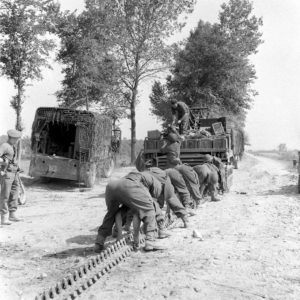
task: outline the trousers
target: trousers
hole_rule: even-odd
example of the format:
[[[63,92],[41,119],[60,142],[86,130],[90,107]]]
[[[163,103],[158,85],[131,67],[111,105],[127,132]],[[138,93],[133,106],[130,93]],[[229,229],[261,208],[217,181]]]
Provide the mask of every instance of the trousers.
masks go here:
[[[190,194],[188,190],[185,182],[182,176],[179,171],[173,168],[170,168],[165,170],[169,177],[173,186],[174,186],[176,192],[178,193],[180,200],[184,207],[189,206],[187,205],[191,204]]]
[[[19,175],[16,173],[10,172],[6,172],[6,174],[0,177],[1,186],[0,201],[0,213],[4,215],[8,213],[8,211],[11,212],[15,212],[17,209],[17,205],[19,190],[19,181],[17,177]]]
[[[192,167],[184,164],[183,164],[176,166],[176,168],[175,169],[179,171],[181,174],[182,175],[187,187],[188,188],[191,195],[197,202],[201,200],[201,195],[199,189],[200,188],[199,183],[198,175],[197,174]]]
[[[108,211],[104,217],[102,224],[98,230],[98,236],[101,236],[105,238],[111,234],[113,225],[115,221],[115,216],[118,211],[121,203],[126,206],[133,210],[133,212],[138,214],[139,217],[143,222],[145,226],[146,239],[153,239],[154,236],[152,232],[156,230],[155,212],[153,200],[149,192],[145,186],[139,182],[127,178],[123,178],[115,181],[112,181],[107,185],[105,195],[106,206]]]

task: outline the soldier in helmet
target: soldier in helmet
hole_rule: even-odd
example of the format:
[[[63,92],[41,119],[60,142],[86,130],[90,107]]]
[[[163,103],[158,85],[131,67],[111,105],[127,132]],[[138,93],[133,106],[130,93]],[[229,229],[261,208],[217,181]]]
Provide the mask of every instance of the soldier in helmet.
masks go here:
[[[168,132],[165,140],[163,145],[160,150],[161,152],[166,154],[167,156],[167,167],[169,168],[173,168],[180,163],[181,163],[180,158],[180,152],[181,140],[179,134],[178,134],[176,129],[172,126],[168,127]]]
[[[104,248],[104,244],[106,237],[110,235],[115,221],[115,217],[118,212],[121,204],[128,207],[128,208],[133,210],[134,214],[137,214],[140,220],[144,221],[146,238],[145,247],[145,251],[161,250],[165,248],[155,242],[156,236],[155,234],[156,230],[156,215],[155,211],[156,207],[154,201],[159,198],[162,192],[162,184],[157,179],[147,172],[132,172],[121,179],[109,182],[106,188],[105,197],[107,207],[107,211],[102,224],[99,228],[97,237],[95,243],[95,252],[101,252]],[[162,238],[167,237],[166,232],[161,232],[159,227],[159,237]]]
[[[173,99],[171,100],[172,118],[172,125],[174,125],[176,120],[176,114],[177,116],[177,123],[179,126],[179,132],[181,135],[185,134],[189,127],[189,123],[190,111],[188,105],[183,102],[178,102],[177,100]]]
[[[17,164],[16,157],[17,156],[16,149],[16,145],[21,136],[21,132],[13,129],[12,129],[7,132],[8,136],[8,141],[0,145],[0,172],[1,184],[0,205],[1,221],[1,225],[9,225],[12,223],[9,221],[16,222],[21,221],[16,216],[17,205],[19,190],[19,182],[18,173],[20,170]]]
[[[216,171],[217,171],[219,178],[219,187],[222,193],[224,193],[225,189],[225,184],[224,186],[225,178],[225,169],[224,165],[221,160],[221,159],[215,156],[212,156],[208,154],[206,154],[204,158],[204,162],[211,168]]]

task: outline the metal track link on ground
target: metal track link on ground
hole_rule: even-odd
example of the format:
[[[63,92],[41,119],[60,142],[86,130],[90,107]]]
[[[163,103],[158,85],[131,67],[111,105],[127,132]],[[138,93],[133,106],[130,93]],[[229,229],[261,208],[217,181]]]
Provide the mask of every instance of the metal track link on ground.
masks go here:
[[[94,256],[83,265],[73,272],[73,274],[65,277],[54,286],[48,289],[41,294],[35,297],[35,300],[48,300],[52,299],[59,300],[72,300],[77,298],[106,274],[109,272],[127,257],[129,256],[134,249],[132,245],[133,239],[132,232],[124,237],[119,241],[117,241],[109,246],[98,255]],[[175,217],[173,218],[165,218],[165,224],[168,229],[174,228],[178,224],[180,219]],[[145,234],[140,234],[140,245],[145,244]]]

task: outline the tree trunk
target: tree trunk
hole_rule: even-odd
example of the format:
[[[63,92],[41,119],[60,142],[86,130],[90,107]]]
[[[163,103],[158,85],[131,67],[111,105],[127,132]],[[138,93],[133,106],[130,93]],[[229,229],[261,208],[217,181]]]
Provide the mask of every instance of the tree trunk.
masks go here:
[[[130,105],[131,115],[131,163],[134,164],[136,159],[135,146],[136,148],[136,114],[135,110],[137,94],[137,87],[135,87],[132,92],[132,96]]]
[[[22,101],[23,91],[22,87],[18,87],[17,102],[15,107],[16,113],[16,127],[15,125],[16,130],[21,131],[23,130],[22,123],[21,113],[22,109]],[[18,164],[20,164],[21,156],[21,140],[19,140],[19,141],[17,144],[17,158]]]

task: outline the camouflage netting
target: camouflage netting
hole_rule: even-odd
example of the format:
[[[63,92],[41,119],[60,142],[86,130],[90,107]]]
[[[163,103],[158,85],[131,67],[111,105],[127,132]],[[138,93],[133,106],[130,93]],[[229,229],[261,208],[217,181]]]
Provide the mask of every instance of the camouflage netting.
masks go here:
[[[47,124],[55,124],[74,125],[80,128],[77,132],[77,137],[79,152],[76,158],[80,158],[81,161],[98,161],[109,156],[111,140],[112,128],[111,120],[107,117],[97,113],[63,108],[46,108],[42,107],[37,110],[34,122],[32,128],[32,147],[34,147],[35,137],[36,134],[40,134]]]

